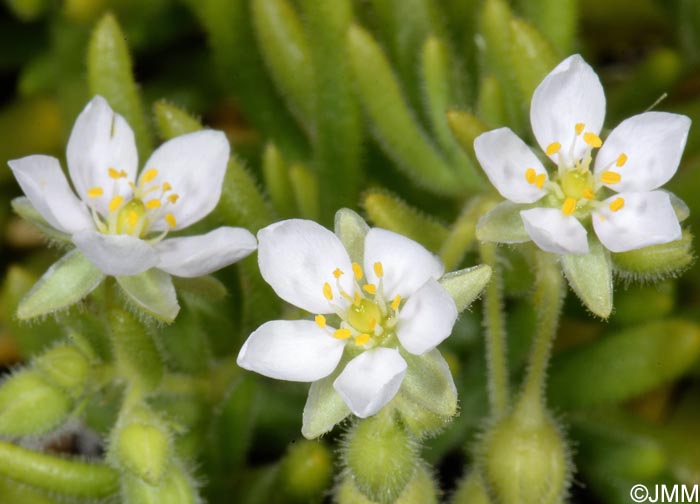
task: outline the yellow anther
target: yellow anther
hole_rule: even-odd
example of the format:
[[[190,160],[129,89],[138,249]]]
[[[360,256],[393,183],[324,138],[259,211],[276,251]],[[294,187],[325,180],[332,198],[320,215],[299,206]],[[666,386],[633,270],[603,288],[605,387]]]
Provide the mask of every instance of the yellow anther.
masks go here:
[[[346,328],[341,328],[343,329],[338,329],[333,333],[333,337],[337,339],[347,339],[351,336],[351,332],[350,330]]]
[[[361,346],[366,344],[369,343],[370,339],[371,339],[369,334],[363,333],[358,335],[355,338],[355,344]]]
[[[587,199],[591,200],[595,199],[595,194],[591,188],[590,187],[586,187],[583,192],[582,196]]]
[[[376,286],[373,284],[367,284],[363,286],[362,289],[368,293],[374,295],[376,294]]]
[[[360,296],[357,292],[354,293],[353,304],[356,306],[360,306],[362,299]]]
[[[172,228],[176,227],[177,224],[175,216],[171,213],[167,213],[164,217],[164,218],[168,225]]]
[[[156,209],[160,207],[161,205],[161,201],[157,199],[151,199],[145,203],[145,207],[148,209]]]
[[[585,127],[585,124],[583,123],[577,123],[575,126],[576,135],[580,135],[583,131]]]
[[[131,210],[128,215],[128,221],[129,225],[133,228],[138,222],[139,218],[139,214],[135,211]]]
[[[325,298],[329,301],[333,299],[333,295],[331,286],[327,281],[323,286],[323,294]]]
[[[628,158],[628,156],[624,153],[623,153],[618,156],[618,157],[615,164],[616,164],[617,167],[621,167],[627,162]]]
[[[322,329],[326,327],[326,318],[322,315],[316,315],[315,317],[315,321],[318,326],[318,327]]]
[[[546,153],[549,157],[550,156],[557,153],[561,148],[561,144],[558,142],[554,142],[550,144],[549,144],[546,149]]]
[[[363,271],[361,267],[358,263],[354,262],[353,261],[352,266],[353,272],[355,277],[358,281],[362,279],[363,277]]]
[[[609,207],[611,211],[616,212],[623,208],[625,203],[625,201],[622,197],[618,197],[610,203]]]
[[[401,296],[399,295],[397,295],[393,300],[391,304],[391,306],[392,310],[397,311],[401,302]]]
[[[577,200],[573,199],[574,198],[567,197],[562,207],[562,213],[563,213],[568,216],[568,215],[572,215],[576,209]]]
[[[88,189],[87,193],[89,198],[96,198],[101,196],[105,193],[101,187],[94,187],[89,189]]]
[[[381,262],[375,262],[373,268],[376,276],[379,278],[383,277],[384,273],[383,268],[383,266]]]
[[[125,199],[121,196],[114,196],[111,200],[108,207],[110,212],[115,212],[122,204],[124,200]]]
[[[606,171],[601,174],[601,181],[606,184],[613,184],[617,183],[621,181],[621,175],[618,173],[610,171]]]
[[[164,192],[172,189],[172,187],[168,182],[164,182],[162,185],[162,189]]]
[[[344,273],[343,271],[338,268],[336,268],[333,272],[333,276],[337,279],[339,279]]]
[[[526,181],[530,184],[534,184],[536,179],[536,172],[534,168],[528,168],[525,172],[525,177]]]
[[[583,137],[584,141],[585,142],[590,146],[594,148],[598,148],[602,146],[602,141],[599,136],[594,133],[590,132],[586,132]]]
[[[535,185],[540,189],[542,189],[546,180],[546,176],[547,177],[545,173],[540,173],[542,174],[537,175],[535,179]]]
[[[179,195],[177,194],[170,194],[167,199],[171,204],[175,204],[178,200],[179,199]]]
[[[108,173],[109,177],[115,179],[124,178],[128,175],[127,174],[124,170],[118,170],[112,167],[108,168]]]
[[[142,174],[141,179],[141,183],[147,183],[152,181],[158,174],[158,170],[154,168],[152,168],[147,170]]]

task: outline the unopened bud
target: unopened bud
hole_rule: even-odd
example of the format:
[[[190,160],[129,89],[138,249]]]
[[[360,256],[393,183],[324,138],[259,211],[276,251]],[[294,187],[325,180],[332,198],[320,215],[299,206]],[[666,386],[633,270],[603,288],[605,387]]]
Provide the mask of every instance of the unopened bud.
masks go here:
[[[280,473],[280,482],[282,486],[282,490],[289,499],[295,502],[311,502],[315,500],[320,500],[321,495],[331,484],[333,464],[331,454],[327,446],[321,442],[304,440],[297,442],[290,447],[281,464]]]
[[[397,504],[437,504],[438,500],[437,495],[437,488],[433,479],[428,471],[420,465],[416,470],[412,479],[404,488],[400,495],[395,500],[386,498],[382,500],[370,500],[356,487],[351,477],[345,477],[336,490],[336,499],[339,504],[374,504],[377,502]]]
[[[170,444],[167,434],[156,426],[139,423],[132,423],[120,429],[116,434],[114,449],[114,455],[122,466],[151,485],[155,485],[160,482],[168,465],[168,459],[170,452]]]
[[[73,396],[78,396],[82,394],[88,376],[89,368],[89,363],[82,353],[74,347],[66,345],[62,345],[53,348],[36,360],[35,365],[36,370],[50,383],[54,384]]]
[[[128,475],[122,478],[123,483],[122,492],[124,504],[193,504],[200,502],[193,481],[179,466],[173,464],[168,466],[162,482],[157,485],[152,485],[142,479]]]

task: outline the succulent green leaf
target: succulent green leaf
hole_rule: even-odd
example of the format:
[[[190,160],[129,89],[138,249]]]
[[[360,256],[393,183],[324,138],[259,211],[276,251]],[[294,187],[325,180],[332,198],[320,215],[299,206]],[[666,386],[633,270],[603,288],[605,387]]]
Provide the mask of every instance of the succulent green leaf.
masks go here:
[[[674,319],[646,324],[609,335],[583,348],[577,348],[556,358],[552,364],[549,383],[549,393],[552,403],[565,409],[586,408],[624,401],[654,389],[685,374],[696,361],[700,353],[700,327],[688,321]]]
[[[228,291],[225,285],[215,277],[211,275],[205,275],[200,277],[187,278],[181,277],[171,277],[173,284],[176,289],[188,292],[205,297],[211,300],[218,300],[227,296]]]
[[[592,238],[589,242],[589,254],[568,254],[561,256],[562,269],[572,289],[588,309],[596,315],[605,319],[609,317],[613,307],[613,289],[612,266],[609,253],[598,240]]]
[[[198,131],[204,128],[201,121],[191,115],[181,108],[160,99],[153,106],[156,125],[160,134],[163,139],[168,140],[181,135]]]
[[[477,224],[476,234],[477,240],[501,243],[519,243],[529,241],[530,237],[525,229],[522,219],[519,212],[529,207],[521,204],[516,204],[509,201],[504,201],[498,204],[487,213],[480,218]]]
[[[78,302],[95,289],[106,276],[86,258],[78,249],[74,249],[53,264],[20,302],[17,311],[18,318],[24,320],[49,314],[68,307]]]
[[[492,269],[487,265],[479,265],[473,267],[451,272],[443,276],[439,282],[445,288],[456,303],[458,312],[464,311],[481,293],[490,280],[492,273]]]
[[[296,208],[291,185],[288,167],[276,146],[272,143],[268,143],[263,151],[262,164],[262,173],[267,191],[270,199],[279,215],[287,218],[293,216]]]
[[[175,289],[170,275],[164,271],[153,268],[140,274],[131,276],[117,277],[116,280],[131,301],[139,308],[149,315],[170,324],[177,315],[180,308],[178,303]]]
[[[115,17],[111,14],[105,14],[97,24],[94,30],[88,47],[87,66],[88,83],[91,94],[96,95],[102,95],[116,112],[124,116],[134,132],[140,159],[146,159],[153,146],[153,139],[143,110],[139,93],[132,70],[132,61],[126,41],[126,37]]]
[[[344,245],[352,261],[363,265],[364,251],[364,245],[365,237],[370,228],[361,216],[352,210],[345,208],[341,208],[335,215],[335,225],[334,227],[335,233]]]
[[[528,18],[547,39],[564,54],[572,53],[576,35],[579,11],[578,2],[574,0],[524,0],[519,3]]]
[[[320,215],[321,210],[320,206],[319,179],[317,175],[306,166],[300,163],[295,163],[290,166],[289,176],[296,204],[301,217],[312,220],[318,220]]]
[[[254,233],[274,220],[272,211],[259,188],[257,182],[253,176],[239,159],[232,157],[229,162],[222,189],[221,197],[213,215],[223,221],[226,225],[243,227]]]
[[[447,122],[452,134],[464,151],[469,155],[470,159],[475,161],[476,159],[473,143],[476,137],[488,130],[488,128],[480,118],[469,112],[463,111],[451,110],[447,112]]]
[[[70,243],[71,239],[69,235],[53,228],[32,205],[28,198],[23,196],[15,198],[11,202],[12,208],[19,216],[35,226],[45,235],[49,238],[62,243]]]
[[[512,71],[520,88],[521,95],[528,101],[535,89],[546,75],[552,70],[561,59],[550,43],[542,35],[538,30],[528,23],[518,18],[513,18],[510,22]]]

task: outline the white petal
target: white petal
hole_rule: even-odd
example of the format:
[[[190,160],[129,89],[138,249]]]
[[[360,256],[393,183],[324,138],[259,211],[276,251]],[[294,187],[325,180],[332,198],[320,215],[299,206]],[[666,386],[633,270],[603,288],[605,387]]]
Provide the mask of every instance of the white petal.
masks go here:
[[[588,147],[581,138],[575,135],[576,124],[580,123],[584,124],[584,131],[599,134],[604,123],[606,102],[604,92],[597,74],[579,55],[573,55],[564,60],[547,75],[534,91],[531,103],[530,119],[534,135],[544,152],[551,143],[558,142],[562,145],[559,153],[549,157],[557,163],[561,154],[568,163],[572,163],[571,152],[572,144],[576,138],[573,159],[580,159]]]
[[[657,244],[667,243],[681,238],[681,229],[668,194],[662,191],[635,193],[619,193],[605,200],[603,204],[592,216],[593,227],[602,244],[612,252],[622,252]],[[624,206],[616,212],[610,211],[609,204],[621,197],[624,201]]]
[[[312,382],[328,376],[336,367],[342,356],[345,341],[334,338],[325,330],[318,327],[315,322],[302,320],[294,321],[279,321],[268,321],[251,334],[239,352],[237,363],[242,368],[253,371],[268,377],[289,381]]]
[[[587,231],[575,217],[564,215],[560,209],[554,208],[535,208],[520,212],[525,228],[532,239],[542,250],[558,254],[583,254],[588,252]]]
[[[258,231],[258,260],[261,273],[265,280],[282,299],[309,312],[322,314],[334,312],[329,302],[324,296],[323,289],[325,282],[332,286],[335,303],[340,301],[333,272],[338,268],[344,273],[339,280],[340,284],[345,291],[352,294],[354,286],[351,263],[346,250],[335,234],[313,221],[296,219],[277,222]]]
[[[526,174],[529,168],[533,168],[535,175],[548,174],[537,157],[525,143],[509,128],[501,128],[481,134],[474,141],[475,154],[490,181],[503,197],[515,203],[533,203],[545,195],[546,191],[527,181]]]
[[[621,181],[607,186],[617,191],[649,191],[664,185],[676,172],[685,146],[691,122],[689,118],[683,115],[661,112],[647,112],[626,119],[613,130],[605,141],[595,160],[595,174],[600,173],[606,169],[621,174]],[[616,166],[616,161],[621,154],[625,154],[628,158],[622,167]]]
[[[208,274],[231,264],[247,256],[256,249],[257,242],[254,236],[244,228],[221,227],[203,235],[182,237],[167,239],[154,246],[160,258],[158,268],[178,277],[195,277]]]
[[[384,294],[387,299],[392,299],[397,295],[406,298],[418,290],[429,278],[437,279],[441,277],[444,271],[444,266],[440,259],[416,242],[399,234],[379,228],[371,228],[365,239],[365,251],[364,264],[365,272],[368,282],[378,285],[378,278],[374,270],[375,263],[380,262],[383,268],[383,286]]]
[[[75,195],[69,186],[57,159],[49,156],[39,155],[34,155],[9,161],[8,164],[12,170],[17,181],[32,205],[50,225],[59,230],[70,234],[86,228],[93,228],[94,224],[85,206]]]
[[[158,256],[153,247],[141,239],[128,235],[109,235],[100,233],[93,230],[84,230],[73,235],[72,239],[75,244],[91,262],[106,274],[114,276],[127,276],[139,274],[157,265],[158,261]]]
[[[144,166],[141,176],[149,170],[155,168],[159,174],[145,186],[161,185],[166,182],[172,186],[172,191],[180,197],[175,204],[168,205],[167,211],[173,214],[177,223],[174,229],[182,229],[199,220],[211,212],[217,204],[221,195],[222,185],[230,153],[229,143],[224,133],[211,130],[204,130],[176,137],[162,144],[152,155]],[[156,230],[164,230],[168,225],[161,219],[151,227]]]
[[[406,303],[400,310],[397,331],[398,338],[405,349],[413,354],[421,355],[433,349],[451,334],[453,327],[458,315],[456,305],[453,299],[449,294],[436,280],[430,279],[408,299]]]
[[[104,98],[97,96],[84,108],[76,120],[67,145],[67,162],[69,171],[75,190],[80,198],[93,204],[101,213],[106,214],[110,199],[117,194],[127,196],[130,192],[128,181],[134,181],[138,162],[138,157],[132,129],[121,115],[115,113]],[[87,191],[98,186],[103,189],[103,196],[94,199],[88,198]],[[127,176],[116,181],[109,176],[109,168],[125,172]]]
[[[350,361],[334,383],[334,387],[354,414],[361,418],[366,418],[375,414],[395,396],[399,389],[407,368],[406,362],[395,349],[379,347],[361,354]]]

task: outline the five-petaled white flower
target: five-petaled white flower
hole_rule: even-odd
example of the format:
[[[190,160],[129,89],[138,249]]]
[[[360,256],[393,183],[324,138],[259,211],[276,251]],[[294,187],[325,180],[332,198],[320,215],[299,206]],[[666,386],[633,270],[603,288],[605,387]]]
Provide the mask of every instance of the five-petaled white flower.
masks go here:
[[[113,111],[103,97],[96,96],[77,118],[67,145],[67,163],[74,194],[56,158],[43,155],[31,155],[8,163],[30,203],[59,235],[73,243],[104,274],[120,277],[136,275],[154,267],[179,277],[194,277],[210,273],[250,254],[256,247],[255,237],[244,228],[221,227],[201,236],[166,238],[168,232],[179,230],[197,222],[213,210],[218,201],[229,156],[229,143],[222,132],[207,130],[180,136],[165,143],[155,150],[137,178],[138,159],[133,131],[123,117]]]
[[[533,132],[541,148],[558,167],[556,173],[550,175],[538,158],[522,140],[507,127],[481,134],[474,142],[476,155],[489,179],[503,197],[517,204],[527,235],[543,250],[559,254],[585,254],[589,249],[585,225],[589,219],[600,242],[611,252],[622,252],[681,239],[681,229],[673,207],[670,194],[658,189],[669,180],[678,168],[690,125],[690,119],[686,116],[662,112],[646,112],[624,120],[609,135],[604,144],[599,136],[605,118],[605,95],[599,79],[591,67],[577,54],[562,61],[539,85],[532,96],[530,116]],[[592,151],[599,148],[592,167]]]
[[[443,274],[442,262],[416,242],[387,230],[372,227],[365,237],[363,264],[352,262],[344,246],[335,234],[315,222],[303,220],[287,220],[266,227],[258,232],[260,272],[282,299],[315,315],[315,320],[279,321],[267,322],[251,334],[238,355],[238,365],[272,378],[292,381],[313,382],[328,376],[336,369],[345,350],[352,358],[335,380],[333,386],[354,414],[363,418],[374,415],[397,394],[408,366],[398,349],[402,347],[411,354],[421,355],[433,349],[451,333],[457,314],[456,302],[437,281]]]

